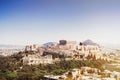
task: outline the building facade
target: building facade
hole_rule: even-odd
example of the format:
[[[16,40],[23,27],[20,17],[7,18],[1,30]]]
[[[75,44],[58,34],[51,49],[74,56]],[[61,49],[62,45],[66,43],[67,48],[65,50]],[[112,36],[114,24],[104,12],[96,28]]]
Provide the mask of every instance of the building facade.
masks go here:
[[[30,55],[23,57],[22,61],[23,59],[23,64],[32,65],[45,64],[52,64],[53,62],[52,55],[40,56],[33,55]]]

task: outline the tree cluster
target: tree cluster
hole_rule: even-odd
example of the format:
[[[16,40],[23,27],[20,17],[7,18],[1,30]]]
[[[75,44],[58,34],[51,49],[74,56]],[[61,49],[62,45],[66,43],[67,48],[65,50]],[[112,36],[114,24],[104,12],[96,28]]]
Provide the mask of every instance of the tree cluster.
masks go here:
[[[107,62],[104,61],[98,60],[73,60],[65,61],[64,59],[59,62],[55,62],[54,64],[47,64],[31,65],[23,65],[22,61],[22,57],[23,57],[22,53],[18,53],[18,54],[6,57],[1,57],[0,60],[0,80],[44,80],[44,75],[52,75],[50,74],[57,75],[61,75],[71,69],[76,68],[80,68],[84,66],[85,66],[101,69],[102,71],[102,68],[103,70],[102,65]]]

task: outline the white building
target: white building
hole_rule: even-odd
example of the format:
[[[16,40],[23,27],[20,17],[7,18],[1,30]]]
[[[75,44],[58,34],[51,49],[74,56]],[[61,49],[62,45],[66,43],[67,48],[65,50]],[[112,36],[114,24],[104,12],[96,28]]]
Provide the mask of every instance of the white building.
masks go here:
[[[14,48],[3,48],[1,49],[0,50],[0,56],[8,56],[12,55],[21,51],[23,51],[23,49],[21,48],[18,49]]]

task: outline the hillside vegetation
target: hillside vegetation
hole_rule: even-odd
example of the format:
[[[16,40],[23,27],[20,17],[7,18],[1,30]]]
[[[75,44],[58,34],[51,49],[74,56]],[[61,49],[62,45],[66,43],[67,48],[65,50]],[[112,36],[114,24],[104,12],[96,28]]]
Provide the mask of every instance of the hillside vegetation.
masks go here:
[[[71,69],[75,68],[79,68],[83,66],[86,66],[96,68],[103,70],[102,65],[106,63],[105,61],[101,60],[76,60],[78,61],[73,60],[67,61],[63,60],[59,62],[57,62],[53,64],[49,64],[45,65],[41,64],[37,65],[23,65],[22,62],[22,53],[18,53],[18,54],[6,57],[1,57],[0,60],[0,80],[38,80],[42,79],[43,80],[43,76],[46,75],[52,74],[55,75],[61,75]]]

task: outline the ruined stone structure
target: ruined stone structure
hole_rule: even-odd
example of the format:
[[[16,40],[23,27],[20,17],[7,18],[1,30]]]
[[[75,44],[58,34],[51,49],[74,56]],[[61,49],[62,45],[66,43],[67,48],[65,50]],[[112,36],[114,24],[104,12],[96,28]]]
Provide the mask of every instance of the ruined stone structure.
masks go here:
[[[23,59],[23,64],[31,65],[35,65],[34,64],[36,65],[41,64],[52,64],[53,62],[52,55],[42,56],[33,55],[30,55],[23,57],[22,61]]]
[[[25,51],[38,51],[38,49],[39,45],[34,44],[32,45],[28,45],[25,47]]]
[[[60,40],[59,42],[59,46],[62,50],[63,49],[75,50],[76,46],[76,41],[70,41],[64,40]]]
[[[85,56],[88,56],[88,54],[93,53],[98,53],[100,51],[98,46],[94,45],[78,45],[80,46],[76,46],[76,50],[78,50],[80,54],[85,54]]]
[[[34,45],[30,45],[25,47],[25,51],[33,51],[34,53],[33,55],[29,55],[24,57],[23,59],[23,63],[26,64],[30,65],[33,64],[47,64],[47,63],[51,64],[53,62],[52,55],[50,56],[51,53],[55,53],[71,57],[71,59],[80,60],[84,59],[88,59],[88,56],[92,56],[90,57],[97,59],[95,60],[100,59],[104,59],[105,61],[105,59],[101,53],[100,52],[99,46],[97,45],[93,45],[87,44],[89,45],[85,44],[85,45],[81,43],[78,45],[77,46],[76,41],[70,41],[64,40],[60,40],[58,45],[54,45],[47,47],[49,46],[42,46]],[[45,54],[45,52],[48,54],[43,56],[43,54]],[[36,55],[37,54],[39,55]]]

